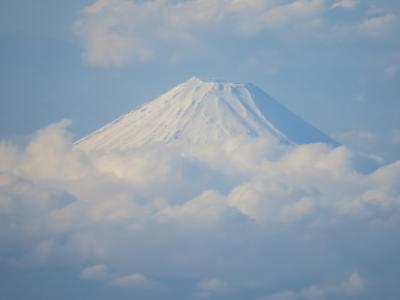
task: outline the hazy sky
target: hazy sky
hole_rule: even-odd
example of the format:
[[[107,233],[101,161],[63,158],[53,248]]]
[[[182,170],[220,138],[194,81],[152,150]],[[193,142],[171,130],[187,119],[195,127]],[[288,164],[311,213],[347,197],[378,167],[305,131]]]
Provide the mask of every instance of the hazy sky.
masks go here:
[[[214,78],[243,82],[253,82],[286,106],[321,129],[360,151],[372,153],[388,161],[398,158],[400,126],[398,116],[400,112],[399,86],[400,76],[399,1],[335,1],[321,0],[292,2],[285,1],[186,1],[179,6],[177,1],[92,1],[76,0],[56,2],[49,0],[3,0],[0,4],[1,113],[0,136],[7,137],[29,134],[53,121],[68,117],[74,121],[73,132],[79,137],[176,85],[194,75],[207,79]]]
[[[228,299],[283,300],[342,299],[394,300],[399,298],[399,250],[398,230],[400,222],[400,131],[400,2],[395,0],[89,0],[0,0],[0,239],[0,298],[17,299]],[[129,156],[90,157],[73,151],[72,142],[126,112],[159,95],[192,76],[254,83],[291,110],[348,147],[333,149],[318,144],[283,151],[274,162],[263,156],[269,150],[267,143],[238,143],[238,153],[230,153],[228,145],[217,145],[213,160],[200,163],[162,148],[139,149]],[[370,174],[358,174],[351,163],[351,150],[378,169]],[[183,203],[172,202],[181,197],[188,199]]]

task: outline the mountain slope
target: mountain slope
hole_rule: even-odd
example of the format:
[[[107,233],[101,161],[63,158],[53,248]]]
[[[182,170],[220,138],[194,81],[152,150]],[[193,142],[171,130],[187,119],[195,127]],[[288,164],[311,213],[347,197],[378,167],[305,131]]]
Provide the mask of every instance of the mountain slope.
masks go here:
[[[223,142],[228,139],[243,136],[255,138],[260,137],[275,139],[280,143],[289,144],[302,144],[318,142],[328,143],[333,146],[338,146],[336,142],[288,110],[252,84],[228,83],[217,81],[204,81],[194,77],[177,86],[158,98],[124,115],[77,142],[77,147],[86,151],[102,151],[125,150],[151,144],[171,144],[180,143],[194,145],[203,145]]]

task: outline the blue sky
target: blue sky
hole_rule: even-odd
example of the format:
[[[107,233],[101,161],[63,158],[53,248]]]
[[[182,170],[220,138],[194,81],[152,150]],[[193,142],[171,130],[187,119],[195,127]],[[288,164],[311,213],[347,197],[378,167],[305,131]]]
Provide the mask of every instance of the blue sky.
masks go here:
[[[399,274],[400,160],[400,2],[396,0],[188,0],[184,1],[150,0],[79,0],[59,1],[1,0],[0,6],[0,291],[6,299],[150,299],[240,299],[273,300],[352,299],[390,300],[399,298]],[[334,149],[321,145],[302,146],[280,154],[276,162],[258,155],[266,144],[237,144],[240,161],[222,145],[214,160],[201,163],[162,148],[139,149],[130,156],[89,157],[73,150],[72,142],[193,76],[239,82],[252,82],[306,120],[347,146]],[[351,153],[368,165],[369,174],[356,173]],[[177,206],[173,197],[181,197],[182,186],[187,188],[188,201]],[[227,191],[217,187],[219,181],[231,188]]]
[[[146,1],[133,3],[121,1],[97,2],[75,0],[56,4],[52,1],[5,1],[1,3],[0,35],[2,67],[1,74],[1,137],[10,137],[29,134],[53,121],[67,117],[74,120],[73,132],[79,137],[189,78],[193,75],[205,78],[221,78],[227,80],[255,83],[276,99],[324,131],[356,149],[382,157],[383,161],[388,162],[398,158],[400,125],[397,117],[400,110],[399,87],[400,42],[397,36],[399,25],[397,16],[400,6],[397,1],[309,1],[302,5],[290,5],[290,1],[239,1],[235,4],[222,4],[216,0],[207,6],[188,1],[184,7],[177,9],[173,1],[153,3],[153,9],[146,8]],[[115,8],[124,4],[128,7],[119,11]],[[191,14],[199,16],[196,21]]]

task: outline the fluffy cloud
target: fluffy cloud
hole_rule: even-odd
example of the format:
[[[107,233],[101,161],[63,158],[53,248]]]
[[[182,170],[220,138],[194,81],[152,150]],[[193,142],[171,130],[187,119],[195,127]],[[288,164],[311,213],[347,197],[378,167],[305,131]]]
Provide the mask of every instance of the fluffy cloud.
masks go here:
[[[335,138],[342,143],[347,145],[357,155],[354,155],[353,163],[358,167],[358,169],[364,172],[368,172],[375,167],[384,163],[384,159],[381,154],[377,154],[376,146],[381,143],[382,138],[373,132],[367,130],[360,129],[356,130],[352,130],[340,133],[335,135]],[[370,167],[364,167],[370,165]]]
[[[64,265],[71,261],[80,266],[80,277],[84,279],[101,279],[106,287],[131,288],[135,290],[154,290],[155,281],[160,292],[169,287],[177,292],[174,297],[214,298],[216,291],[221,298],[236,299],[233,295],[252,295],[253,299],[264,297],[304,299],[332,299],[350,297],[364,291],[377,295],[385,288],[398,293],[393,287],[382,286],[382,282],[398,276],[398,268],[392,262],[400,248],[397,236],[400,200],[400,162],[395,162],[366,175],[358,173],[352,168],[350,152],[344,147],[334,148],[321,144],[277,148],[272,143],[256,141],[247,143],[230,141],[229,145],[220,145],[212,156],[207,149],[184,150],[155,146],[135,150],[130,153],[89,154],[76,150],[66,129],[67,120],[37,132],[27,147],[21,148],[7,141],[0,142],[0,255],[3,264]],[[377,273],[374,269],[377,263],[387,265],[387,271]],[[354,269],[363,269],[363,274],[357,273]]]
[[[197,57],[211,50],[217,39],[221,45],[242,42],[248,46],[250,41],[256,40],[261,45],[267,40],[275,41],[296,43],[298,47],[314,42],[321,44],[346,43],[364,38],[388,37],[398,25],[398,16],[393,9],[385,9],[381,6],[371,6],[355,0],[292,0],[288,1],[280,0],[197,0],[177,1],[155,0],[145,1],[123,0],[98,0],[81,10],[78,20],[74,24],[75,33],[79,36],[83,50],[83,59],[92,66],[119,66],[134,62],[147,62],[158,57],[165,61],[175,62],[192,57]],[[267,47],[263,47],[262,53],[272,50]],[[254,52],[261,51],[258,47]]]
[[[98,65],[120,65],[133,60],[145,61],[152,58],[160,47],[166,51],[174,45],[195,43],[199,31],[221,28],[229,28],[231,32],[241,35],[254,34],[264,30],[273,29],[296,23],[296,27],[304,23],[308,23],[325,8],[325,0],[298,0],[289,2],[270,0],[230,0],[226,1],[208,0],[173,1],[153,0],[149,1],[115,0],[97,0],[96,2],[86,7],[82,10],[80,18],[75,24],[75,28],[82,40],[84,51],[83,57],[89,64]]]

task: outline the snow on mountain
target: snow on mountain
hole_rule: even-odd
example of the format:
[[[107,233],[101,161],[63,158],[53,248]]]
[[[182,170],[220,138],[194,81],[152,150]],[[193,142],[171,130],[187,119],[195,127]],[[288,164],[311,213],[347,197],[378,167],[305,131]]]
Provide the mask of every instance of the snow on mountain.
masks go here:
[[[337,147],[338,143],[294,114],[270,97],[260,89],[251,84],[233,83],[217,81],[206,81],[193,77],[154,100],[145,104],[141,108],[131,111],[80,140],[75,145],[80,149],[86,151],[96,151],[107,152],[116,150],[123,151],[146,145],[157,144],[169,144],[202,145],[222,143],[230,139],[239,137],[256,138],[260,137],[274,140],[282,144],[291,145],[321,142]]]

